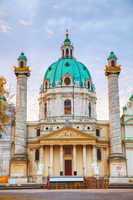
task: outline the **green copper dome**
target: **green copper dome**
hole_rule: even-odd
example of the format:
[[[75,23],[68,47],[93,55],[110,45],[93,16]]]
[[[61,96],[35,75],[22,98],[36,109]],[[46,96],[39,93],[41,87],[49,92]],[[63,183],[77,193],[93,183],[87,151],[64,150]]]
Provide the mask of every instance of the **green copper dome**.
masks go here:
[[[95,91],[95,88],[93,83],[92,82],[91,76],[89,71],[85,65],[75,59],[73,55],[73,51],[74,49],[70,39],[69,38],[68,30],[66,30],[66,36],[62,46],[61,45],[62,57],[54,63],[50,65],[45,74],[44,79],[44,88],[48,88],[46,87],[52,88],[66,86],[82,87],[86,88],[90,91]],[[42,86],[41,89],[43,88]]]
[[[22,52],[18,58],[18,61],[23,60],[23,61],[27,61],[27,58],[23,52]]]
[[[63,85],[63,78],[67,76],[71,77],[72,83],[73,85],[73,82],[75,86],[81,87],[85,87],[87,86],[87,82],[90,81],[90,88],[88,88],[92,91],[96,90],[95,89],[94,85],[92,83],[91,76],[89,71],[85,65],[78,61],[74,58],[62,58],[60,59],[54,63],[50,65],[50,66],[47,70],[44,77],[44,81],[48,81],[49,85],[49,87],[58,87],[61,85]]]
[[[108,56],[107,60],[117,60],[117,57],[113,51],[111,53],[110,51],[109,58]]]

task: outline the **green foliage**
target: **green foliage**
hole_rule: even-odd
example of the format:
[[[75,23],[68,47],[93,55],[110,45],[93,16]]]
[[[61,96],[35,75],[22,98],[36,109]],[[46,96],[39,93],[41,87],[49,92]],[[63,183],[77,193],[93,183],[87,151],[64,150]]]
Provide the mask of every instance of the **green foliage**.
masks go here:
[[[6,80],[2,77],[0,77],[0,132],[3,132],[4,131],[4,127],[9,123],[9,117],[7,113],[8,109],[8,104],[5,96],[6,96],[7,93],[5,88]]]

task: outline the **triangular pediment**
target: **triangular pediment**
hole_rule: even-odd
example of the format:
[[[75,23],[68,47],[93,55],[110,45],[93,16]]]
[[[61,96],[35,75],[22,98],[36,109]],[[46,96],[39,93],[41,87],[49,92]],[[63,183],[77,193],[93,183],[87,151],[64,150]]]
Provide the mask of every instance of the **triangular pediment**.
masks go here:
[[[51,140],[52,138],[52,140],[56,139],[54,140],[59,139],[81,139],[96,140],[96,137],[91,134],[85,133],[80,131],[73,128],[63,128],[57,131],[54,131],[46,135],[41,137],[41,140],[48,140],[46,139]]]

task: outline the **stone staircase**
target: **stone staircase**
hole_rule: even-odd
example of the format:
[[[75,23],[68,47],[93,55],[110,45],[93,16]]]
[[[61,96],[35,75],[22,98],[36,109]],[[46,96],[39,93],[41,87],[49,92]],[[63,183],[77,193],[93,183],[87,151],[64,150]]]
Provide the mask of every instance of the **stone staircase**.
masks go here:
[[[96,179],[95,177],[90,177],[82,178],[82,182],[81,179],[79,182],[78,177],[74,177],[76,178],[74,179],[73,180],[71,176],[69,180],[68,181],[66,177],[66,180],[64,176],[63,181],[56,180],[54,181],[49,181],[48,185],[47,185],[49,189],[94,189],[98,188],[99,189],[108,188],[108,182],[105,182],[105,179],[103,178]]]
[[[133,184],[124,183],[126,184],[123,183],[121,184],[116,183],[118,184],[109,184],[109,189],[133,189]]]

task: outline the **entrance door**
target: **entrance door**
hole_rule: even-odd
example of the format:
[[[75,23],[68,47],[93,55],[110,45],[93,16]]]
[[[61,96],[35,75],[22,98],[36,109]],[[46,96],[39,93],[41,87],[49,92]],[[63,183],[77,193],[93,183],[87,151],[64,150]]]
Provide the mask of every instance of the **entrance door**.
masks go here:
[[[65,160],[65,176],[72,176],[72,160]]]

